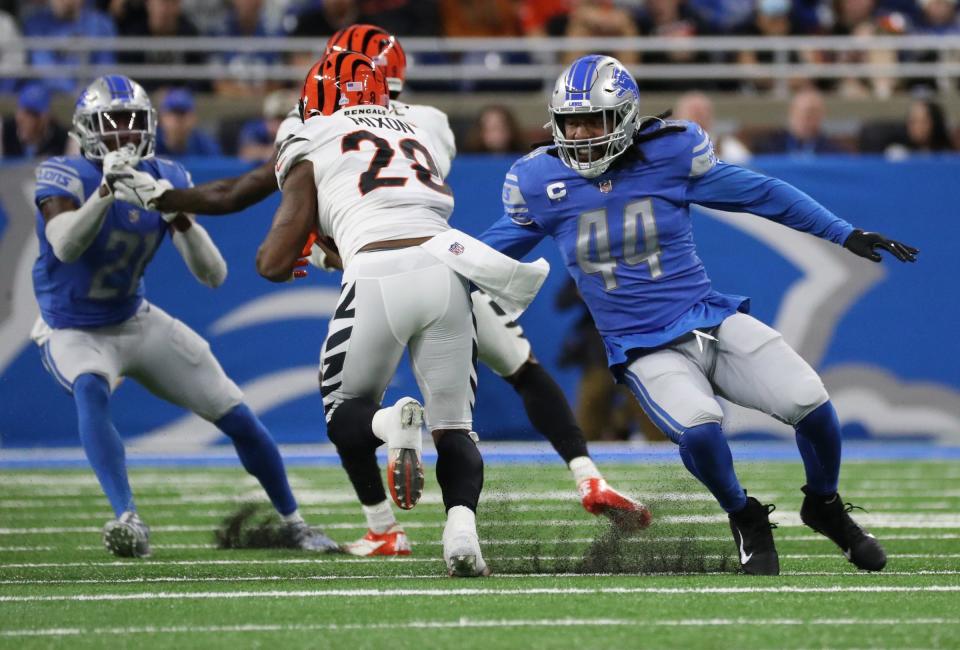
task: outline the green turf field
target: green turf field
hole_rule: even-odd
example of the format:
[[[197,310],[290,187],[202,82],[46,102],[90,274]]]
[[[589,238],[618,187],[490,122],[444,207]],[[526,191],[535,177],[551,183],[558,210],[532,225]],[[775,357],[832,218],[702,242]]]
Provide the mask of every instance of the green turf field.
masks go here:
[[[740,464],[740,477],[753,496],[779,505],[773,516],[784,575],[770,579],[736,575],[733,543],[724,517],[706,492],[678,464],[606,466],[609,482],[651,503],[656,521],[648,531],[628,541],[611,538],[606,525],[581,511],[568,473],[559,464],[490,466],[479,518],[486,560],[497,575],[486,579],[456,580],[445,577],[439,542],[442,517],[435,481],[429,478],[425,498],[414,511],[399,515],[415,546],[412,558],[393,560],[309,556],[293,551],[258,550],[224,551],[213,547],[213,528],[242,501],[263,500],[256,484],[239,469],[138,469],[131,477],[143,519],[152,527],[153,558],[139,561],[114,559],[100,545],[99,529],[110,513],[90,471],[0,471],[0,647],[150,647],[487,648],[813,648],[960,647],[960,466],[945,462],[850,463],[843,468],[843,497],[870,510],[857,516],[884,542],[891,559],[884,574],[858,574],[833,545],[802,526],[798,517],[802,471],[798,464]],[[305,516],[341,542],[358,537],[365,527],[341,469],[295,468],[290,473]]]

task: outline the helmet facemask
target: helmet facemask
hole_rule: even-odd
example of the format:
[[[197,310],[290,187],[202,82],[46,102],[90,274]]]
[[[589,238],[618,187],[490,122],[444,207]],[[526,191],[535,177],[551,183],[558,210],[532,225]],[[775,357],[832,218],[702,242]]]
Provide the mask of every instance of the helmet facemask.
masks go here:
[[[153,109],[141,110],[118,108],[119,109],[90,112],[77,112],[74,119],[74,125],[84,156],[94,160],[102,160],[107,153],[118,149],[125,145],[133,145],[138,157],[143,158],[152,155],[155,143],[156,119]]]
[[[553,136],[561,161],[582,176],[590,178],[600,175],[607,170],[612,162],[628,148],[633,136],[633,128],[637,115],[637,105],[632,102],[624,102],[616,107],[598,110],[551,111]],[[591,138],[577,139],[568,138],[564,128],[566,119],[574,115],[578,116],[591,115],[600,115],[603,127],[603,135]]]

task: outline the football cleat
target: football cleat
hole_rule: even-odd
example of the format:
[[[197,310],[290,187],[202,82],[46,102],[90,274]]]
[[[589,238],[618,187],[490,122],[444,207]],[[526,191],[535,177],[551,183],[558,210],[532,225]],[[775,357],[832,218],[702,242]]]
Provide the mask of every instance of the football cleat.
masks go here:
[[[413,398],[405,397],[396,402],[386,424],[388,453],[387,476],[390,494],[394,502],[402,509],[408,510],[413,508],[422,496],[424,485],[424,471],[422,463],[422,440],[423,408],[419,402]]]
[[[118,518],[107,522],[103,529],[103,542],[108,551],[119,557],[147,557],[151,555],[149,540],[149,527],[144,524],[135,511],[126,511]]]
[[[804,524],[833,541],[842,551],[847,560],[862,570],[873,571],[880,571],[885,567],[887,558],[883,548],[874,536],[859,525],[850,517],[849,512],[856,507],[849,503],[844,504],[838,493],[829,498],[812,494],[806,485],[802,489],[805,496],[800,512],[800,517]]]
[[[305,522],[301,521],[287,524],[287,528],[291,538],[298,548],[305,551],[324,553],[338,553],[342,552],[340,546],[320,530],[312,528]]]
[[[443,556],[450,577],[483,577],[488,576],[492,573],[483,559],[477,534],[474,513],[463,506],[455,506],[448,512],[448,516],[443,533]]]
[[[402,527],[396,524],[384,533],[377,533],[370,530],[360,539],[355,542],[344,545],[341,550],[351,555],[367,557],[378,556],[406,556],[411,554],[412,550],[408,539]]]
[[[738,550],[741,569],[743,573],[755,575],[779,575],[779,560],[771,530],[777,526],[769,521],[769,514],[775,510],[774,504],[762,504],[755,498],[748,496],[746,506],[740,511],[728,515],[731,530]]]
[[[633,500],[610,487],[603,478],[588,478],[581,481],[577,487],[583,507],[591,514],[607,516],[621,532],[633,533],[649,526],[652,520],[651,512],[646,506]]]

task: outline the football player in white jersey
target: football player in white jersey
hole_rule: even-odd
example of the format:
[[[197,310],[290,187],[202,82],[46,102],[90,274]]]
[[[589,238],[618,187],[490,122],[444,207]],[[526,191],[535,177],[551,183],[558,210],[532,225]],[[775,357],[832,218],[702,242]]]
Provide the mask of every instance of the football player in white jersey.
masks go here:
[[[319,232],[332,238],[344,264],[341,296],[321,354],[321,388],[328,431],[361,503],[388,523],[393,516],[382,485],[374,450],[386,441],[388,448],[388,476],[393,497],[402,508],[413,508],[422,493],[421,423],[432,432],[437,452],[436,474],[447,514],[442,551],[450,575],[468,577],[489,574],[480,550],[475,517],[483,481],[483,463],[472,428],[472,411],[476,387],[476,347],[468,281],[479,281],[477,275],[464,274],[462,260],[472,259],[487,278],[487,266],[505,269],[498,277],[510,280],[522,266],[454,230],[447,223],[453,208],[452,191],[444,184],[436,161],[446,155],[435,150],[423,129],[388,113],[389,95],[383,71],[367,56],[348,50],[327,53],[307,74],[299,107],[303,124],[285,140],[278,154],[277,177],[283,196],[272,225],[257,254],[258,273],[273,282],[289,281],[311,233]],[[406,348],[423,397],[424,408],[413,398],[402,398],[393,407],[380,408],[380,401]],[[547,272],[544,268],[521,302],[521,311],[535,295]],[[449,231],[465,238],[447,244],[436,237]],[[499,294],[507,300],[520,295],[507,290]]]
[[[550,374],[538,363],[520,326],[505,314],[504,310],[483,291],[475,290],[472,294],[474,314],[477,324],[479,360],[510,384],[522,398],[528,418],[536,429],[547,438],[571,470],[584,508],[595,515],[606,515],[623,528],[632,529],[646,526],[650,520],[649,509],[609,487],[589,455],[585,439],[562,390]],[[403,88],[406,58],[400,42],[392,35],[377,26],[356,24],[339,31],[328,40],[326,52],[357,50],[374,60],[385,72],[390,96],[389,114],[419,126],[433,143],[437,166],[444,179],[456,154],[455,140],[446,115],[434,107],[396,101]],[[275,158],[241,176],[217,180],[186,189],[174,189],[145,185],[138,188],[142,200],[165,210],[187,210],[193,213],[215,215],[238,212],[276,192]],[[411,553],[405,535],[391,517],[389,526],[367,513],[369,531],[360,541],[345,547],[349,552],[359,555],[405,555]],[[327,238],[321,237],[312,250],[310,263],[327,271],[342,269],[342,262]],[[302,124],[299,108],[295,107],[279,127],[276,138],[277,148]],[[119,191],[128,196],[133,192],[121,185]]]

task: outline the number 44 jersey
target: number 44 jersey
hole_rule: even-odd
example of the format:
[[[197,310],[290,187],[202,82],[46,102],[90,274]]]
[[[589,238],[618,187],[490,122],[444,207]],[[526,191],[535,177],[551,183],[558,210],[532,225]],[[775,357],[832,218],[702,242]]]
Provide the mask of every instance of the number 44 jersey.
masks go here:
[[[311,161],[318,195],[319,231],[334,238],[345,265],[349,266],[353,256],[364,245],[378,241],[435,235],[448,229],[448,220],[454,205],[452,193],[444,183],[440,170],[450,168],[447,154],[436,147],[427,131],[379,106],[359,106],[342,109],[331,115],[310,118],[281,144],[277,164],[277,180],[282,190],[286,177],[296,164],[304,160]]]
[[[45,221],[38,208],[45,201],[57,196],[72,199],[79,208],[98,189],[102,176],[101,165],[79,156],[53,157],[37,167],[35,198],[37,208],[36,225],[40,248],[33,270],[34,289],[43,319],[51,328],[94,328],[120,323],[134,315],[144,298],[143,271],[169,230],[159,212],[144,210],[127,202],[116,201],[109,207],[97,237],[80,257],[72,263],[64,263],[57,258],[45,236]],[[137,169],[168,181],[177,189],[192,186],[188,172],[178,163],[149,157],[138,164]]]

